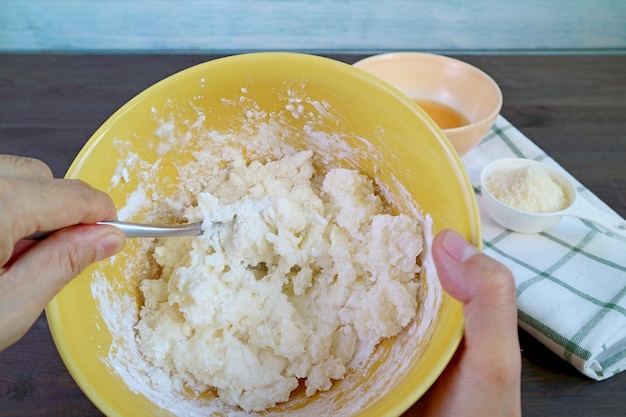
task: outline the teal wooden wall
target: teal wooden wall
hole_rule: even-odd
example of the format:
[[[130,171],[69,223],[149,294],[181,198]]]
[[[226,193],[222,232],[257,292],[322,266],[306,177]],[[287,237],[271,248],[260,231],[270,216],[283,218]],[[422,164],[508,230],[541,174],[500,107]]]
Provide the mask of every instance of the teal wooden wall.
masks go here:
[[[318,52],[374,52],[399,50],[505,52],[609,52],[624,53],[626,49],[626,0],[291,0],[0,0],[0,52],[232,52],[266,50],[292,50]]]

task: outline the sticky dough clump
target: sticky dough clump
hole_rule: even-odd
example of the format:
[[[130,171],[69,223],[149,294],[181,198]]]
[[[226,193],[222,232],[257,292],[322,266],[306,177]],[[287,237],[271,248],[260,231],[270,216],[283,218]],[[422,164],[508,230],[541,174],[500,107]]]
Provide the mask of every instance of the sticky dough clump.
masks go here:
[[[248,411],[261,411],[286,400],[303,379],[308,397],[330,388],[333,380],[343,379],[352,358],[365,347],[371,350],[381,339],[396,335],[416,315],[419,267],[416,261],[422,250],[423,240],[421,226],[415,219],[403,214],[391,215],[375,192],[372,181],[352,169],[332,169],[318,182],[310,151],[304,151],[265,164],[255,161],[247,165],[243,159],[232,162],[214,178],[197,198],[198,204],[185,212],[189,221],[203,221],[204,234],[200,237],[164,239],[156,245],[153,256],[162,269],[159,278],[142,280],[140,288],[145,301],[137,327],[139,349],[153,366],[150,377],[157,384],[166,380],[176,389],[189,389],[195,392],[214,390],[223,401]]]

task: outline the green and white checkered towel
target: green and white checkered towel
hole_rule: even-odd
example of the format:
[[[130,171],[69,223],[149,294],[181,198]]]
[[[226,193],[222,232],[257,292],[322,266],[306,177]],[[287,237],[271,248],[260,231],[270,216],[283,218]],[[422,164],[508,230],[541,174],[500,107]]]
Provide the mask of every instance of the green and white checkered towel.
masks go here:
[[[481,143],[462,159],[476,193],[483,226],[484,252],[508,266],[514,274],[517,288],[519,325],[545,345],[588,377],[598,380],[606,379],[626,369],[626,239],[608,235],[590,222],[568,217],[546,232],[535,234],[522,234],[509,231],[492,221],[482,207],[480,180],[480,171],[490,162],[500,158],[520,157],[536,160],[551,166],[560,168],[557,163],[500,115],[490,132]],[[582,196],[598,207],[615,214],[611,209],[572,177]]]

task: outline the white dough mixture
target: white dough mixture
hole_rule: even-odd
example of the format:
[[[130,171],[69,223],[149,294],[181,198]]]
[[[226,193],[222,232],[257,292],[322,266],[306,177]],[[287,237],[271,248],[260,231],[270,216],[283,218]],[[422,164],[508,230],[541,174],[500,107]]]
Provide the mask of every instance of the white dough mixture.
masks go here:
[[[155,247],[154,257],[161,269],[160,275],[142,281],[140,288],[145,300],[137,327],[137,343],[142,354],[154,367],[147,371],[152,382],[158,386],[160,378],[180,390],[187,389],[199,393],[213,389],[223,401],[250,411],[261,411],[288,400],[291,392],[303,381],[308,396],[330,388],[332,381],[342,379],[355,355],[364,349],[370,352],[381,339],[397,335],[416,315],[419,284],[416,275],[420,270],[417,260],[423,249],[422,229],[418,220],[403,214],[393,215],[376,194],[371,180],[351,169],[332,169],[322,179],[314,170],[311,151],[302,151],[265,164],[235,160],[208,181],[204,191],[197,196],[197,204],[187,209],[186,216],[190,222],[204,221],[204,234],[199,237],[162,239]]]

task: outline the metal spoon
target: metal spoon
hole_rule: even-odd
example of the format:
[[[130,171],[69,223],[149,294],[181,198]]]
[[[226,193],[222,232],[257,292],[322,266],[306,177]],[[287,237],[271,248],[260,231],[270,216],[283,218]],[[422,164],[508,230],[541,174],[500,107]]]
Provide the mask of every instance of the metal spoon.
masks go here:
[[[202,222],[174,225],[155,225],[118,221],[102,221],[95,224],[111,225],[120,228],[125,234],[127,238],[141,238],[164,237],[197,236],[203,234],[202,226]],[[254,271],[258,278],[262,277],[268,270],[268,266],[264,261],[256,265],[246,265],[247,268]],[[24,238],[28,240],[42,240],[56,231],[36,232]],[[214,223],[219,225],[220,223]]]
[[[140,238],[163,237],[190,236],[197,236],[202,234],[202,222],[174,225],[155,225],[135,223],[119,221],[103,221],[96,224],[111,225],[120,228],[125,234],[127,238]],[[41,240],[47,237],[56,231],[48,231],[36,232],[26,237],[27,240]]]

